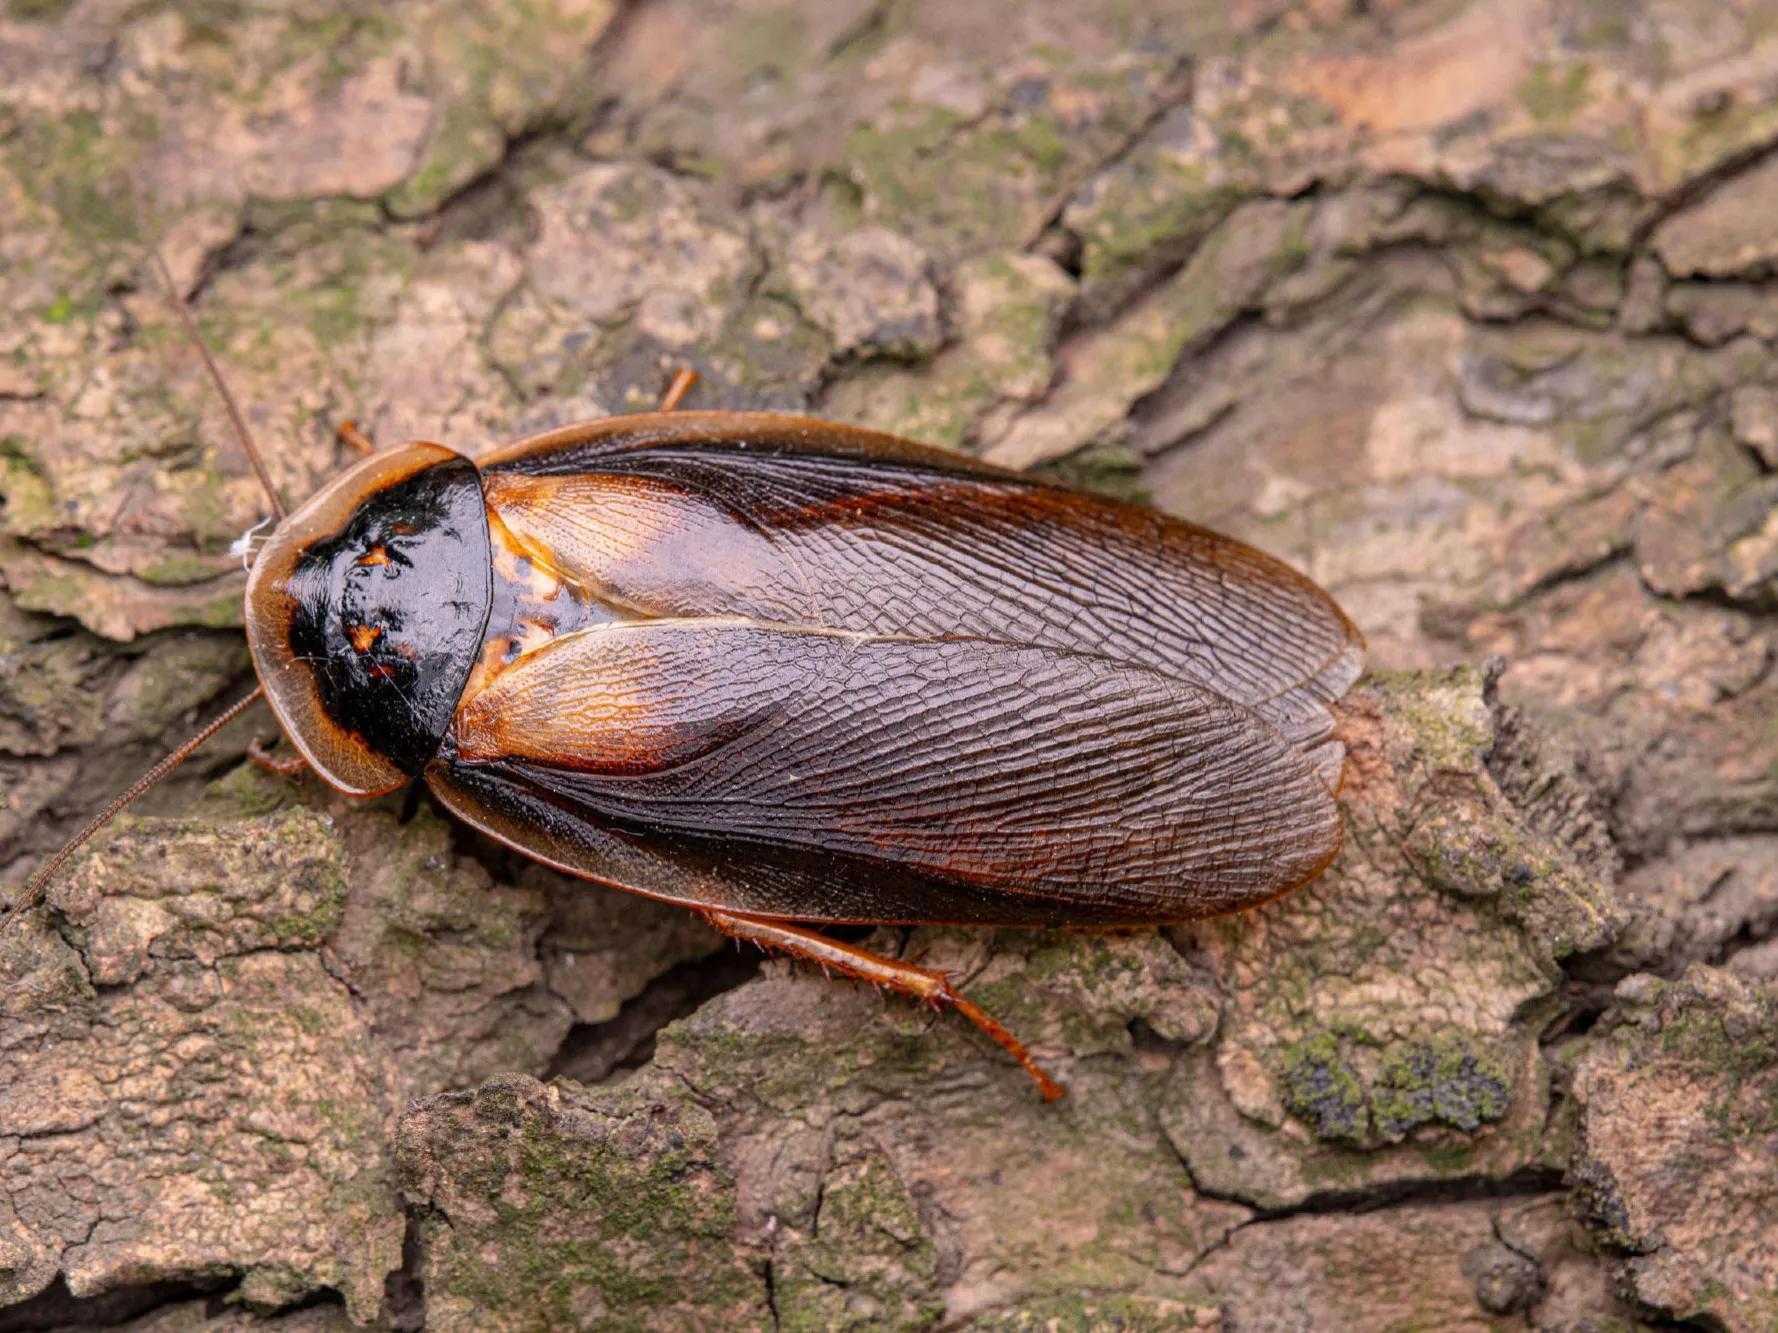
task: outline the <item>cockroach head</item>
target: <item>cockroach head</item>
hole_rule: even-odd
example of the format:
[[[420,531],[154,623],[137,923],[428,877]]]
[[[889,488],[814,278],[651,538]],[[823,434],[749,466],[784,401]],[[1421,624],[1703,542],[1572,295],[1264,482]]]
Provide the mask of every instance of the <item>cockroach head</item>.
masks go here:
[[[284,729],[311,765],[328,781],[352,795],[375,795],[420,774],[439,745],[476,659],[489,611],[491,580],[488,525],[478,472],[469,460],[438,445],[416,444],[374,455],[339,477],[281,524],[255,560],[246,595],[246,623],[255,667]]]

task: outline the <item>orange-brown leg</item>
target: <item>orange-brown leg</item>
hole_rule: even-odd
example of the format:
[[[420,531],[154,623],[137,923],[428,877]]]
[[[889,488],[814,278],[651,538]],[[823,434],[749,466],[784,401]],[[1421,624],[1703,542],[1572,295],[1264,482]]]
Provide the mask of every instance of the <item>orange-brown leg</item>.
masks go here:
[[[257,736],[249,744],[247,751],[247,758],[258,767],[268,772],[284,777],[293,778],[301,774],[307,767],[306,761],[300,756],[296,756],[280,759],[267,752]]]
[[[376,452],[376,446],[361,430],[354,420],[345,420],[340,423],[337,429],[338,438],[363,456],[368,456]]]
[[[680,367],[676,372],[670,384],[660,400],[657,411],[668,412],[675,410],[699,379],[698,373],[687,367]]]
[[[819,963],[823,968],[893,988],[937,1006],[949,1003],[1010,1054],[1033,1079],[1046,1102],[1063,1098],[1065,1090],[1040,1068],[1022,1043],[1004,1026],[957,991],[943,972],[883,957],[794,925],[739,916],[716,909],[697,909],[710,924],[727,935]]]

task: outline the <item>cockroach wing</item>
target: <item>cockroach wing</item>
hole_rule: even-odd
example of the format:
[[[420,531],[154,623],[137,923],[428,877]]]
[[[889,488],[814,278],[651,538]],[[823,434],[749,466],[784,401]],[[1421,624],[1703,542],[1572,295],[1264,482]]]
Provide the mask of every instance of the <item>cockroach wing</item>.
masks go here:
[[[521,657],[465,701],[427,780],[453,812],[539,859],[652,896],[752,915],[811,921],[940,921],[1035,925],[1164,922],[1226,911],[1282,893],[1320,872],[1341,841],[1336,802],[1309,758],[1271,722],[1205,688],[1102,656],[976,639],[891,637],[709,619],[614,624],[566,636]]]
[[[920,638],[960,636],[1104,657],[1175,676],[1250,708],[1310,753],[1329,787],[1337,790],[1342,756],[1326,705],[1349,686],[1361,668],[1362,639],[1328,594],[1284,564],[1231,539],[1145,509],[1078,493],[880,434],[798,417],[756,413],[671,413],[619,418],[522,442],[481,460],[488,505],[528,554],[584,582],[617,605],[653,617],[734,616],[847,632]]]

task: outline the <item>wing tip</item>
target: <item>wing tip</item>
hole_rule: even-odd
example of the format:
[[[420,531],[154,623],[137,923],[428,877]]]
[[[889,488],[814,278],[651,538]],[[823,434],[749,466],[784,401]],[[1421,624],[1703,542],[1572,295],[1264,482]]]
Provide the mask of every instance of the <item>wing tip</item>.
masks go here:
[[[1318,778],[1326,788],[1330,795],[1337,798],[1343,785],[1346,753],[1346,747],[1341,740],[1329,740],[1304,751],[1305,756]]]
[[[1346,694],[1364,671],[1364,652],[1362,639],[1349,639],[1344,648],[1313,673],[1291,688],[1270,699],[1260,711],[1306,753],[1313,753],[1334,731],[1335,719],[1330,706]]]

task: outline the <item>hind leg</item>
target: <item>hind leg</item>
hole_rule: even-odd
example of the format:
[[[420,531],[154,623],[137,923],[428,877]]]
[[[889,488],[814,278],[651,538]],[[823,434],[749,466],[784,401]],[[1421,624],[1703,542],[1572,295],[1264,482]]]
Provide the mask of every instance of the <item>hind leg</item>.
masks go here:
[[[1035,1061],[1025,1046],[1003,1025],[956,990],[942,972],[887,958],[791,924],[739,916],[712,908],[697,909],[709,923],[724,934],[819,963],[823,968],[892,988],[937,1006],[950,1004],[1013,1057],[1037,1085],[1045,1101],[1056,1101],[1066,1093]]]

